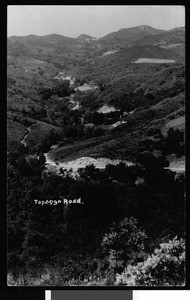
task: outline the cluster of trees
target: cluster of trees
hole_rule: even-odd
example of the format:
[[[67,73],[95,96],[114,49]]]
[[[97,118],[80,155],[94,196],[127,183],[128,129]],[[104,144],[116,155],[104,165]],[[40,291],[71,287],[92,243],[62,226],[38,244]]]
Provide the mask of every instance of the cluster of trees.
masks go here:
[[[84,114],[84,121],[87,123],[93,123],[95,125],[105,125],[112,124],[118,121],[119,118],[121,114],[122,113],[117,111],[113,112],[110,112],[105,114],[101,113],[96,112],[98,111],[93,111],[87,110]]]
[[[49,122],[53,125],[60,127],[64,127],[67,125],[75,126],[81,124],[82,120],[81,121],[82,116],[81,112],[77,110],[70,110],[66,102],[59,102],[57,103],[56,103],[47,109],[47,117]]]
[[[105,130],[100,126],[85,127],[84,125],[80,125],[76,126],[75,124],[65,125],[61,130],[57,131],[53,129],[46,135],[35,143],[35,144],[30,146],[30,152],[41,154],[39,153],[45,153],[49,151],[52,145],[56,145],[63,146],[67,145],[68,143],[71,144],[75,142],[97,137],[103,136],[105,132]]]
[[[146,140],[140,143],[140,145],[141,151],[146,149],[147,150],[151,151],[152,150],[157,150],[161,151],[164,156],[172,154],[176,154],[177,157],[180,157],[184,155],[184,149],[185,151],[184,142],[184,132],[183,130],[170,128],[167,133],[167,136],[164,137],[161,133],[160,129],[156,128],[153,128],[149,130],[148,134],[154,137],[155,139],[154,141],[150,139],[146,139]]]
[[[13,117],[13,121],[19,122],[20,123],[27,127],[30,127],[28,126],[32,125],[31,121],[28,120],[27,117],[23,117],[22,115],[16,115]]]
[[[108,165],[104,170],[96,169],[93,165],[79,171],[79,177],[75,178],[66,172],[64,176],[43,172],[43,156],[39,162],[41,169],[37,169],[33,172],[26,172],[22,160],[25,156],[24,147],[18,148],[14,147],[9,153],[8,163],[8,270],[16,280],[20,276],[27,276],[29,272],[33,278],[44,271],[44,266],[51,265],[52,272],[59,269],[61,284],[66,284],[70,281],[80,279],[83,285],[85,279],[97,274],[105,284],[128,284],[129,272],[132,279],[139,269],[142,276],[135,279],[135,284],[147,284],[147,277],[143,277],[144,268],[148,269],[146,261],[148,261],[151,269],[158,256],[156,276],[152,270],[151,276],[156,280],[158,276],[163,277],[163,285],[170,285],[175,274],[179,269],[182,276],[184,260],[183,255],[176,263],[176,248],[181,256],[183,243],[177,241],[185,236],[184,213],[184,175],[176,177],[174,173],[163,168],[165,163],[150,154],[144,153],[141,158],[141,165],[127,166],[122,163],[116,166]],[[58,205],[52,206],[48,205],[44,206],[34,204],[34,199],[42,200],[51,199],[75,199],[80,197],[83,204]],[[166,260],[167,272],[160,270],[160,265],[165,258],[162,254],[165,248],[167,248],[173,264],[173,269]],[[170,248],[166,245],[161,246],[161,252],[155,252],[161,240],[166,244],[175,237],[179,239],[173,242]],[[178,277],[175,282],[181,283]],[[158,283],[161,279],[152,283]]]
[[[100,94],[100,91],[96,89],[97,90],[92,90],[85,93],[83,93],[79,91],[76,92],[75,96],[75,100],[80,102],[81,105],[84,109],[85,110],[89,109],[93,111],[97,110],[99,108],[100,102],[98,99],[98,95]]]
[[[112,86],[107,84],[101,80],[97,82],[98,86],[98,89],[89,92],[85,94],[80,92],[77,92],[75,97],[81,104],[85,109],[85,110],[89,109],[93,111],[97,110],[98,108],[102,106],[106,103],[113,106],[122,111],[128,111],[132,110],[134,106],[131,105],[132,98],[134,97],[133,93],[131,92],[126,91],[122,91],[120,86]]]
[[[38,91],[41,96],[43,100],[48,100],[51,96],[56,95],[59,97],[64,97],[70,95],[70,94],[73,90],[70,86],[70,82],[67,80],[54,80],[53,82],[52,80],[51,86],[42,86]]]
[[[47,120],[47,115],[46,108],[44,107],[40,107],[30,106],[30,110],[28,111],[27,111],[24,109],[21,110],[22,115],[20,117],[16,117],[15,120],[16,120],[20,123],[28,127],[29,121],[28,122],[27,117],[35,119],[35,120],[44,121],[46,122]]]
[[[99,88],[97,91],[93,91],[87,95],[81,97],[82,101],[82,105],[86,108],[94,108],[96,109],[101,106],[102,103],[109,103],[119,109],[128,112],[138,108],[146,109],[158,103],[164,99],[168,98],[172,98],[179,95],[185,91],[184,67],[172,67],[170,68],[166,68],[159,72],[154,70],[154,74],[152,74],[152,78],[147,81],[148,78],[142,80],[142,77],[138,78],[139,74],[134,74],[138,77],[132,76],[125,76],[118,78],[117,77],[118,72],[114,72],[116,77],[113,81],[107,81],[102,77],[98,73],[96,78],[100,78],[97,81]],[[153,70],[149,69],[147,71],[151,74]],[[146,68],[144,72],[147,72]],[[165,106],[164,109],[168,109]],[[138,68],[137,64],[135,67]],[[90,97],[91,101],[88,100]],[[135,72],[135,69],[132,70]]]
[[[95,137],[98,137],[104,135],[105,132],[104,129],[100,126],[93,127],[95,126],[90,127],[86,127],[82,125],[78,126],[67,126],[64,131],[65,136],[67,140],[67,141],[71,142],[74,141],[78,141],[88,139]]]
[[[131,107],[146,108],[150,107],[155,104],[158,103],[164,99],[176,96],[185,91],[185,81],[184,66],[176,67],[166,68],[159,72],[154,74],[151,79],[137,89],[133,91],[133,95],[131,103]]]

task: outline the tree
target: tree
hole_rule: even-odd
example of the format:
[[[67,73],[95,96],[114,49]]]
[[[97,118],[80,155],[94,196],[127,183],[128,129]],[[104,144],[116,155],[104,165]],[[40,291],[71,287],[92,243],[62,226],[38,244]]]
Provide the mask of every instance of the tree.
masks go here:
[[[77,127],[73,126],[67,126],[65,130],[65,136],[68,138],[73,138],[77,137],[78,133],[78,131]]]
[[[59,97],[63,97],[69,95],[70,92],[69,87],[70,83],[69,80],[58,80],[54,82],[53,87],[53,93],[59,96]]]
[[[39,162],[41,166],[45,164],[46,160],[44,154],[40,154],[39,157]]]
[[[168,162],[166,160],[164,156],[157,157],[150,152],[149,151],[145,151],[141,153],[140,152],[139,158],[139,162],[145,169],[148,176],[151,180],[151,176],[163,170],[163,168],[168,166]]]
[[[172,143],[177,142],[183,142],[184,137],[184,133],[178,129],[175,130],[171,127],[168,131],[167,133],[168,141]]]
[[[94,112],[92,116],[92,122],[96,125],[100,125],[104,123],[104,114],[100,113]]]
[[[109,254],[109,258],[110,266],[117,271],[122,269],[126,264],[130,260],[136,259],[136,255],[143,251],[145,247],[145,242],[147,237],[144,231],[138,228],[137,224],[137,220],[132,217],[126,218],[118,224],[114,223],[112,227],[110,228],[110,232],[104,236],[102,246]]]
[[[54,144],[58,142],[60,139],[60,134],[54,130],[53,129],[51,130],[50,131],[48,135],[47,140],[50,144]]]

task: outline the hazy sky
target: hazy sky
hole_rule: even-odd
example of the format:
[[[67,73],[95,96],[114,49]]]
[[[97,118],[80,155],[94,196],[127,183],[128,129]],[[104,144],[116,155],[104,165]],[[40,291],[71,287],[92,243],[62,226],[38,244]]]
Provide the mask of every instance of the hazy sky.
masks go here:
[[[160,29],[165,29],[167,30],[176,27],[185,26],[185,6],[175,6],[171,5],[165,6],[152,6],[146,5],[142,6],[104,5],[69,5],[58,6],[54,5],[10,5],[8,8],[8,36],[15,35],[30,35],[28,34],[44,35],[54,33],[72,37],[76,37],[82,33],[88,34],[95,37],[101,37],[111,32],[124,28],[132,27],[140,25],[148,25]]]

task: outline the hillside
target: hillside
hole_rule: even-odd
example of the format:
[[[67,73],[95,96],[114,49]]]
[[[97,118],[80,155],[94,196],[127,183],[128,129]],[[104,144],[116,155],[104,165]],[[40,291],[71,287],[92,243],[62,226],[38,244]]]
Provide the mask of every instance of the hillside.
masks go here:
[[[8,38],[7,53],[7,150],[8,182],[7,205],[8,226],[7,281],[9,286],[132,286],[167,286],[184,286],[185,278],[185,222],[184,218],[185,154],[185,62],[184,31],[177,27],[167,32],[143,25],[118,31],[100,39],[94,39],[83,33],[76,39],[54,34],[41,37],[34,35]]]
[[[88,93],[87,97],[92,97],[94,102],[86,101],[85,96],[80,95],[76,97],[83,108],[97,109],[104,105],[112,105],[120,109],[134,109],[143,108],[147,106],[154,105],[166,97],[172,97],[184,91],[184,82],[179,78],[184,78],[184,58],[181,51],[176,51],[176,47],[167,47],[159,44],[167,39],[168,43],[174,42],[173,38],[178,38],[180,42],[184,41],[184,31],[178,28],[168,31],[159,30],[145,25],[135,27],[126,29],[122,29],[115,33],[110,34],[97,41],[92,41],[87,43],[79,42],[92,38],[87,35],[82,34],[76,39],[54,34],[41,37],[35,35],[31,35],[24,37],[8,37],[8,108],[13,116],[12,120],[20,113],[26,118],[31,117],[35,119],[35,113],[39,122],[42,115],[44,116],[42,120],[51,124],[52,120],[48,116],[51,109],[50,104],[56,105],[57,100],[49,103],[41,98],[41,89],[51,89],[56,83],[54,78],[60,74],[69,75],[76,78],[76,82],[91,82],[98,85],[100,89]],[[131,44],[120,49],[108,55],[102,55],[107,48],[104,44],[104,41],[109,40],[120,41],[120,38],[124,40],[129,39]],[[149,63],[138,63],[139,59],[150,59]],[[160,58],[160,63],[152,63],[151,59],[159,60]],[[100,50],[97,46],[101,45]],[[167,62],[163,63],[165,58]],[[182,75],[175,75],[178,73]]]
[[[175,63],[183,63],[184,59],[171,49],[165,49],[155,45],[148,44],[146,45],[135,45],[107,56],[103,56],[94,58],[93,62],[89,63],[84,67],[76,69],[75,76],[84,76],[88,80],[98,80],[109,81],[118,78],[122,77],[126,77],[132,75],[135,81],[135,76],[137,72],[142,76],[151,76],[151,68],[158,70],[166,66],[168,64],[154,64],[134,65],[133,63],[140,58],[170,59],[175,60]],[[147,72],[143,71],[147,68]]]

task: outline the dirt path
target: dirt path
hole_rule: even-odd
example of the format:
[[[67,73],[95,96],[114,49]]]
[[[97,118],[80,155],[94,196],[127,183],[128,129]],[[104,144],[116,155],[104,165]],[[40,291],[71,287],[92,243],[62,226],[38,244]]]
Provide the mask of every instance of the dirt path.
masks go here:
[[[26,140],[26,138],[30,132],[31,133],[31,128],[30,128],[31,126],[34,125],[34,124],[31,125],[27,128],[28,129],[28,132],[24,135],[23,139],[20,141],[24,145],[25,148],[27,146],[27,144],[25,140]],[[36,124],[36,123],[35,124]]]
[[[121,162],[122,162],[129,166],[134,165],[134,163],[125,160],[123,161],[118,159],[100,158],[85,157],[81,157],[76,159],[64,162],[56,162],[50,158],[49,153],[45,153],[46,164],[46,168],[51,171],[59,172],[59,168],[66,169],[68,172],[71,168],[72,169],[72,173],[77,174],[79,168],[84,168],[89,165],[93,164],[96,168],[101,169],[103,169],[107,167],[105,166],[109,164],[113,165],[117,165]],[[185,162],[182,158],[181,160],[170,162],[170,166],[164,169],[169,169],[174,172],[179,173],[185,173]]]
[[[169,169],[173,171],[173,172],[180,173],[185,173],[185,158],[181,159],[178,159],[171,161],[168,168],[166,169]]]
[[[92,164],[97,168],[100,169],[104,169],[108,164],[117,165],[121,162],[122,162],[129,166],[134,164],[132,162],[124,161],[117,159],[102,158],[82,157],[70,161],[64,162],[56,162],[52,160],[48,154],[49,153],[45,153],[44,155],[46,160],[46,166],[48,170],[52,170],[59,171],[60,167],[61,168],[68,170],[72,169],[73,173],[77,173],[78,169],[80,168],[84,168],[89,165],[93,165]]]

